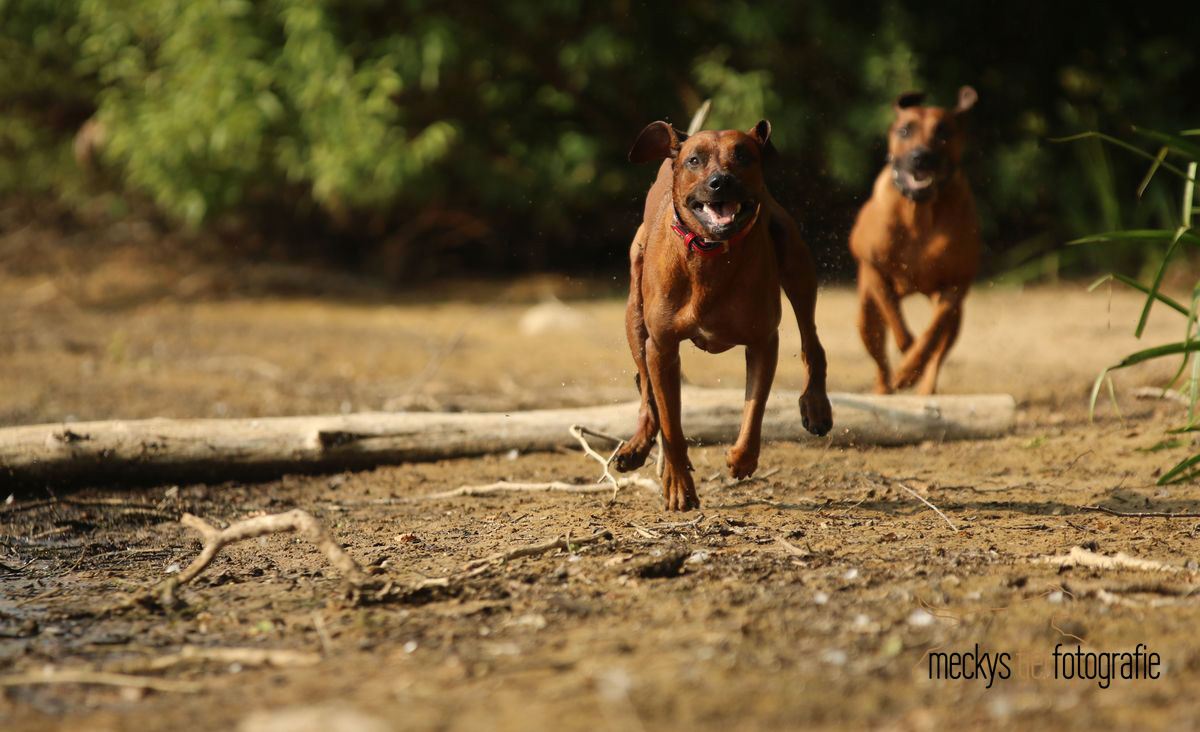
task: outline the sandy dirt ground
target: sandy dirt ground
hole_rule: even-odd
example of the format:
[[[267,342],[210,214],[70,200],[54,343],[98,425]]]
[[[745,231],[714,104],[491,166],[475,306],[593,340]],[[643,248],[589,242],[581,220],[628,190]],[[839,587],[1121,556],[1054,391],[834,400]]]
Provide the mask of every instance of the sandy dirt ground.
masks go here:
[[[1155,486],[1156,475],[1195,448],[1189,439],[1163,437],[1185,414],[1174,401],[1133,399],[1134,388],[1165,381],[1168,364],[1120,372],[1114,380],[1120,415],[1106,399],[1089,423],[1086,398],[1096,371],[1140,344],[1130,334],[1142,301],[1128,292],[1071,285],[1023,290],[982,285],[968,299],[964,332],[941,377],[945,393],[1011,392],[1020,404],[1017,430],[1003,439],[890,448],[834,448],[820,440],[765,446],[758,479],[734,484],[724,474],[723,445],[692,448],[702,510],[667,516],[653,492],[632,487],[615,496],[539,494],[428,499],[429,493],[498,480],[592,482],[599,466],[577,452],[494,456],[247,484],[92,487],[57,499],[22,493],[0,508],[0,725],[4,730],[252,730],[692,729],[1195,728],[1200,646],[1195,629],[1200,518],[1124,518],[1084,508],[1095,505],[1121,512],[1200,512],[1200,486]],[[23,276],[0,285],[0,425],[110,418],[279,415],[365,410],[512,409],[625,401],[634,394],[617,288],[546,280],[509,287],[461,284],[438,292],[312,298],[164,293],[137,298],[70,297],[53,281]],[[181,607],[115,607],[196,557],[198,537],[175,521],[186,510],[218,525],[296,507],[318,516],[354,557],[400,589],[383,602],[357,602],[322,556],[294,535],[276,535],[229,547],[200,578],[180,590]],[[831,390],[866,391],[874,377],[855,330],[855,297],[850,289],[829,288],[819,299],[819,329],[829,354]],[[1090,653],[1157,652],[1156,679],[1045,679],[1035,662],[1078,637]],[[924,653],[935,646],[947,652],[1009,653],[1010,678],[931,679]],[[525,545],[608,530],[612,538],[492,565],[432,591],[403,591],[424,579],[453,575],[472,560]],[[741,354],[710,356],[689,348],[683,361],[687,382],[707,387],[742,384]],[[185,648],[280,649],[310,653],[312,664],[269,666],[175,655]],[[174,685],[162,690],[108,684],[28,683],[48,671],[122,672]],[[794,323],[787,317],[777,386],[803,387]],[[1143,342],[1178,337],[1183,321],[1158,308]],[[1053,561],[1075,549],[1104,566],[1065,566]],[[922,325],[929,308],[914,300],[907,310]],[[909,489],[939,507],[954,527],[912,496]],[[1153,564],[1122,567],[1117,553]],[[565,305],[538,301],[557,290]],[[924,612],[920,601],[950,611]]]

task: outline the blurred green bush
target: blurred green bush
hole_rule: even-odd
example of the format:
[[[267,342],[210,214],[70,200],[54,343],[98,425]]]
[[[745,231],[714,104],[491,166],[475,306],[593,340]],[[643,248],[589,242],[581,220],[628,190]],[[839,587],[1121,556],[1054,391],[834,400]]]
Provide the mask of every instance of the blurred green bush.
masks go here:
[[[1090,128],[1121,130],[1131,122],[1172,130],[1199,116],[1200,98],[1194,92],[1196,48],[1184,27],[1161,23],[1141,5],[1046,3],[1018,6],[930,1],[917,11],[901,3],[692,2],[686,5],[568,0],[436,3],[419,0],[0,0],[0,197],[49,195],[72,207],[96,195],[96,183],[82,177],[71,152],[77,130],[91,117],[101,122],[103,187],[149,202],[175,222],[198,228],[228,222],[409,278],[468,267],[497,271],[542,268],[619,270],[652,171],[625,163],[625,149],[645,122],[665,117],[682,125],[705,97],[715,100],[710,126],[747,126],[770,117],[783,158],[772,183],[779,197],[797,211],[826,271],[843,267],[846,231],[883,159],[883,134],[896,93],[923,86],[945,101],[964,82],[980,90],[970,162],[994,269],[1022,279],[1099,268],[1136,268],[1160,254],[1130,243],[1063,250],[1060,243],[1103,222],[1108,229],[1168,225],[1172,193],[1153,184],[1138,208],[1123,189],[1131,164],[1096,144],[1044,147],[1045,137]]]

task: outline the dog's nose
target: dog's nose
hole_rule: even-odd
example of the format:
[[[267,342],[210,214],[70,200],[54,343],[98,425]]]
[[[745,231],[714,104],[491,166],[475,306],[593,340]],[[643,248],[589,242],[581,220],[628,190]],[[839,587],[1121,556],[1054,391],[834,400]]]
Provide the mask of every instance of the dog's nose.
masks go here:
[[[936,167],[938,160],[937,154],[933,151],[927,148],[917,148],[912,154],[912,163],[914,168],[923,169],[928,169]]]
[[[714,191],[718,191],[724,188],[729,188],[733,178],[731,174],[717,172],[708,179],[707,184],[710,189]]]

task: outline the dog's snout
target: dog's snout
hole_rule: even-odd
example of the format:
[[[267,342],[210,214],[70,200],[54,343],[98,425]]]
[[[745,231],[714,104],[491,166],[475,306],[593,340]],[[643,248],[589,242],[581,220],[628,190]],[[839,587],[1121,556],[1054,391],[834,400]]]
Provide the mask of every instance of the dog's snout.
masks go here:
[[[707,185],[711,190],[716,191],[727,190],[732,187],[733,176],[727,173],[716,172],[707,181]]]
[[[914,150],[911,155],[912,164],[915,169],[930,169],[936,167],[939,159],[938,154],[929,148],[922,147]]]

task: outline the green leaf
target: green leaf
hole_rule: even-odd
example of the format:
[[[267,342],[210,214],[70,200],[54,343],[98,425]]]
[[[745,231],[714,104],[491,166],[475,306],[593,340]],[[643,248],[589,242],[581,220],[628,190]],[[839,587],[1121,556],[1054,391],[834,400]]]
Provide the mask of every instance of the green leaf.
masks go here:
[[[1091,235],[1075,239],[1066,243],[1070,245],[1074,245],[1120,241],[1171,241],[1178,237],[1181,242],[1200,246],[1200,236],[1188,229],[1181,235],[1178,230],[1173,231],[1168,229],[1142,229],[1140,230],[1126,230],[1114,231]]]
[[[1099,132],[1091,131],[1059,138],[1048,138],[1051,143],[1063,143],[1087,139],[1099,139],[1122,148],[1139,156],[1151,161],[1156,160],[1156,156],[1149,153],[1144,150],[1119,139]],[[1160,164],[1162,168],[1186,179],[1187,175],[1182,169],[1165,161]]]
[[[1112,367],[1101,370],[1094,382],[1090,393],[1089,404],[1089,420],[1094,419],[1094,412],[1100,389],[1106,376],[1107,376]]]
[[[1136,133],[1159,142],[1168,147],[1174,152],[1187,157],[1192,160],[1200,160],[1200,144],[1185,139],[1177,135],[1144,128],[1139,128],[1135,126],[1132,130]]]
[[[1103,276],[1097,280],[1088,287],[1088,292],[1092,291],[1097,287],[1103,283],[1114,279],[1147,295],[1151,295],[1151,289],[1148,287],[1127,276],[1117,273],[1114,273]],[[1155,292],[1152,296],[1167,306],[1180,313],[1186,316],[1189,315],[1188,309],[1172,298],[1159,292]]]
[[[1188,179],[1185,181],[1183,197],[1181,208],[1182,214],[1182,226],[1187,227],[1191,226],[1194,199],[1195,195],[1195,181],[1197,170],[1197,162],[1191,162],[1188,167]]]
[[[1141,350],[1127,356],[1116,364],[1105,368],[1105,374],[1109,371],[1124,368],[1161,357],[1200,351],[1200,341],[1181,341]]]
[[[1140,338],[1144,331],[1153,304],[1155,300],[1171,258],[1178,247],[1182,236],[1188,231],[1185,226],[1181,226],[1176,231],[1175,237],[1171,242],[1164,256],[1148,293],[1147,299],[1135,330],[1135,337]]]
[[[1139,186],[1136,192],[1137,197],[1141,198],[1153,177],[1165,159],[1169,151],[1168,147],[1162,147],[1159,151],[1150,167]]]
[[[1200,464],[1200,453],[1189,457],[1180,462],[1160,477],[1157,482],[1158,485],[1164,485],[1169,483],[1182,481],[1196,476],[1196,472],[1185,473],[1188,469]]]

